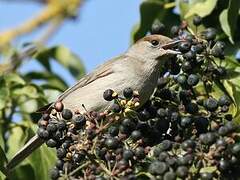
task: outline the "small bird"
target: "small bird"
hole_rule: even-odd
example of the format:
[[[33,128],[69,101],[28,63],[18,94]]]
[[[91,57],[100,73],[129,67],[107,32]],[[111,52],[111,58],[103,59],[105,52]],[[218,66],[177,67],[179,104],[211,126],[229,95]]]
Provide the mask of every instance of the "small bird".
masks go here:
[[[157,80],[160,74],[160,67],[172,56],[180,53],[170,49],[182,40],[178,40],[174,41],[167,37],[160,35],[148,35],[139,40],[128,49],[127,52],[106,62],[97,68],[91,73],[82,78],[73,86],[68,89],[59,96],[57,100],[62,102],[65,108],[75,111],[77,110],[83,113],[86,110],[82,107],[82,103],[88,111],[102,111],[109,107],[110,102],[102,100],[103,92],[107,89],[112,89],[119,94],[124,88],[129,87],[134,90],[138,91],[140,99],[140,106],[146,102],[152,94],[157,83]],[[8,164],[6,169],[10,170],[20,163],[22,161],[36,149],[45,142],[36,135],[28,141],[22,149],[20,149]]]

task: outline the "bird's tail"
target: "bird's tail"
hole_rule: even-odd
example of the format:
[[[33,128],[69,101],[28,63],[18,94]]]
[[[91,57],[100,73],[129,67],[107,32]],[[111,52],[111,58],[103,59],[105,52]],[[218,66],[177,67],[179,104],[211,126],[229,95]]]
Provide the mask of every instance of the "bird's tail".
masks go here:
[[[27,157],[36,149],[41,146],[44,142],[43,138],[42,140],[38,135],[36,135],[30,139],[24,146],[23,148],[19,150],[9,162],[7,165],[7,170],[11,170],[12,169],[18,165],[20,163]]]

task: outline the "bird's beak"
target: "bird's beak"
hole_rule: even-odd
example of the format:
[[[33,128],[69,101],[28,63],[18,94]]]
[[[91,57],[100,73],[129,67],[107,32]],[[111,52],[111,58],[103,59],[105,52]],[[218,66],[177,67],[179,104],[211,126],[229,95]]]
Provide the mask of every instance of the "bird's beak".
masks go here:
[[[176,55],[181,54],[181,52],[169,49],[167,49],[166,51],[165,49],[165,54],[172,55]]]
[[[176,41],[172,41],[168,43],[161,46],[161,48],[165,49],[169,49],[173,47],[179,43],[184,41],[186,40],[174,40]]]
[[[172,41],[168,43],[161,46],[161,48],[165,50],[165,54],[173,55],[182,54],[178,51],[172,50],[170,49],[179,43],[185,41],[183,40],[175,40],[177,41]]]

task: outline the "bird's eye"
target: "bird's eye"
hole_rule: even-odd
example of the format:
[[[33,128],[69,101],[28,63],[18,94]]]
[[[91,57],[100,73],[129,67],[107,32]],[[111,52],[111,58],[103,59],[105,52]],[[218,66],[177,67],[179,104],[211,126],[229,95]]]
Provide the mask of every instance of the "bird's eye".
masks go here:
[[[159,45],[159,41],[155,40],[152,40],[151,43],[153,46],[158,46]]]

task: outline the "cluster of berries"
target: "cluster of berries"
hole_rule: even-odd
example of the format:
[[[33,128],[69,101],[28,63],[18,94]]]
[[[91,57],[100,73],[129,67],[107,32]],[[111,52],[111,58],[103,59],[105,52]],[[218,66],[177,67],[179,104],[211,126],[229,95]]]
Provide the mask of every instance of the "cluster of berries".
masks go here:
[[[204,180],[219,179],[238,179],[240,166],[240,126],[234,123],[232,109],[234,109],[234,102],[231,96],[225,91],[219,94],[214,93],[214,87],[219,86],[224,87],[220,82],[229,75],[226,68],[222,66],[224,59],[224,43],[216,40],[216,29],[208,28],[201,32],[193,32],[184,21],[180,26],[173,26],[171,32],[174,39],[185,39],[173,49],[182,53],[168,61],[161,73],[154,94],[143,106],[139,108],[139,94],[130,88],[124,89],[121,96],[109,88],[103,94],[104,100],[113,102],[105,112],[87,112],[83,115],[64,108],[62,102],[57,102],[51,112],[44,114],[39,123],[38,136],[45,140],[47,146],[56,149],[58,159],[55,166],[51,172],[51,179],[57,179],[61,177],[67,179],[87,179],[91,180],[118,179],[126,180],[143,179],[161,179],[165,180],[186,179],[200,179]],[[151,34],[160,34],[164,29],[164,25],[159,22],[155,22],[152,27]],[[201,17],[195,16],[192,23],[198,28],[202,21]]]

